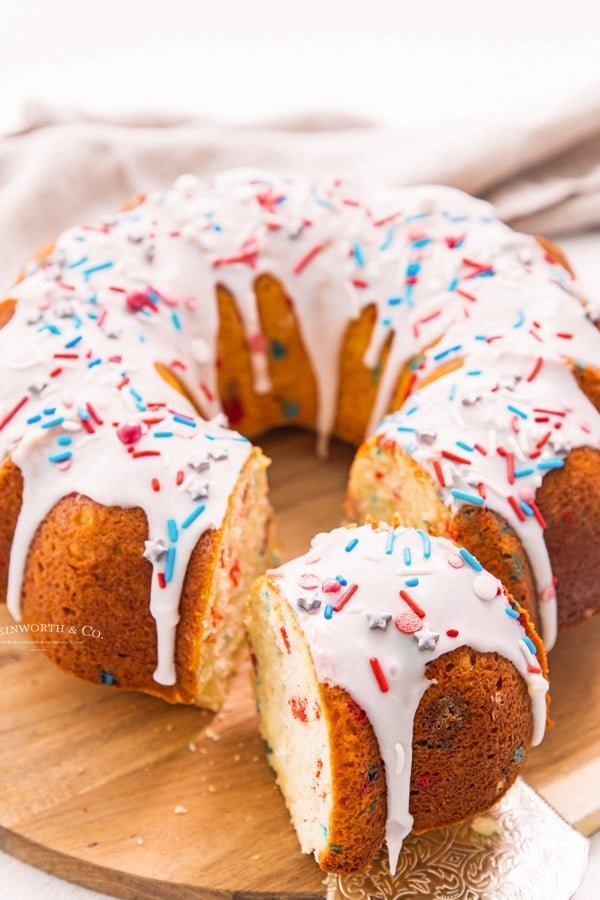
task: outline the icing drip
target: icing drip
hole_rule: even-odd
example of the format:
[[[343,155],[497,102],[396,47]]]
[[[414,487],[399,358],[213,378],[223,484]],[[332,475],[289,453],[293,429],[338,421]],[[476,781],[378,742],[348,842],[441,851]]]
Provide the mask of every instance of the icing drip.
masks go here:
[[[492,344],[484,343],[469,355],[461,369],[434,381],[412,394],[403,409],[385,419],[376,433],[384,439],[396,442],[431,474],[445,502],[456,510],[465,504],[488,507],[501,515],[515,529],[531,564],[539,595],[539,606],[543,638],[549,650],[556,640],[556,595],[549,556],[544,539],[545,521],[535,502],[535,494],[547,472],[564,465],[564,460],[572,448],[582,446],[600,447],[600,416],[579,388],[570,369],[555,359],[523,354],[515,356],[499,341]],[[538,377],[543,366],[544,378]]]
[[[342,686],[365,711],[377,737],[386,772],[388,809],[386,832],[391,872],[395,871],[402,842],[411,829],[413,820],[409,812],[413,725],[418,704],[430,683],[424,673],[428,662],[460,646],[469,646],[479,652],[497,652],[512,662],[528,686],[534,723],[533,744],[540,743],[545,730],[547,681],[543,678],[532,644],[496,578],[483,570],[471,555],[442,538],[430,538],[415,528],[375,529],[368,525],[353,529],[338,529],[314,538],[310,552],[276,569],[277,585],[295,611],[309,645],[319,680]],[[330,588],[332,578],[342,585],[335,595]],[[447,603],[449,595],[457,602]]]

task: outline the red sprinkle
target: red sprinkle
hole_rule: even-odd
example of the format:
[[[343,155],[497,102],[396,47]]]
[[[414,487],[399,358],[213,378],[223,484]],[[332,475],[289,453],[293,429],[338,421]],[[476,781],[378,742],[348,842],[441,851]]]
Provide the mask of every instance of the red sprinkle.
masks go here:
[[[458,630],[454,629],[448,629],[446,633],[448,637],[455,638],[459,635],[459,634]]]
[[[176,485],[178,486],[182,484],[184,479],[184,474],[183,470],[178,470],[176,476]]]
[[[543,358],[539,357],[536,361],[535,365],[530,373],[527,377],[527,382],[533,381],[539,372],[542,367],[543,363]]]
[[[401,589],[399,592],[400,597],[404,600],[414,613],[422,619],[425,618],[425,613],[423,610],[410,595],[406,591]]]
[[[163,572],[159,572],[158,574],[157,572],[157,578],[159,585],[160,588],[163,589],[166,587],[166,583],[164,574]]]
[[[473,295],[457,287],[455,292],[464,298],[470,301],[471,302],[477,302],[477,298]]]
[[[368,283],[366,280],[357,278],[353,278],[351,281],[353,285],[354,286],[358,288],[366,288],[368,287]]]
[[[514,484],[515,479],[514,472],[514,453],[510,452],[506,452],[507,477],[509,484]]]
[[[289,655],[291,652],[291,647],[288,635],[284,625],[280,625],[280,631],[286,651]]]
[[[379,687],[381,691],[385,693],[389,691],[389,686],[378,659],[376,657],[372,657],[369,661]]]
[[[146,450],[148,451],[139,451],[132,453],[132,458],[140,458],[147,457],[160,456],[160,451]]]
[[[160,483],[158,479],[156,478],[152,478],[151,483],[153,491],[158,492],[160,491]]]
[[[317,244],[302,257],[295,265],[293,269],[294,274],[299,274],[313,259],[317,254],[323,250],[325,244]]]
[[[423,628],[423,624],[420,618],[412,612],[407,613],[402,613],[396,617],[395,622],[396,628],[401,632],[407,634],[412,634],[418,632]]]
[[[527,668],[528,672],[532,673],[533,674],[541,674],[542,672],[541,668],[537,666],[531,665],[530,664]]]
[[[445,487],[446,486],[444,478],[442,469],[440,464],[437,460],[433,460],[433,467],[438,481],[441,487]]]
[[[441,451],[441,456],[446,459],[457,463],[462,464],[471,465],[471,461],[465,458],[451,452],[444,450]]]
[[[4,428],[28,401],[29,397],[26,395],[14,406],[12,410],[7,413],[4,418],[0,422],[0,431]]]
[[[49,372],[51,378],[55,378],[56,377],[62,373],[62,369],[63,368],[59,367]]]
[[[513,496],[509,495],[507,499],[513,510],[517,516],[520,521],[524,522],[526,519],[525,513],[523,511],[517,501]]]
[[[532,501],[529,505],[530,505],[534,512],[534,516],[542,528],[544,529],[548,526],[539,508],[536,503]]]
[[[482,455],[486,456],[488,455],[487,451],[481,444],[475,443],[474,446],[477,451]]]
[[[348,602],[354,594],[358,588],[358,584],[350,584],[338,600],[334,607],[334,611],[339,612]]]

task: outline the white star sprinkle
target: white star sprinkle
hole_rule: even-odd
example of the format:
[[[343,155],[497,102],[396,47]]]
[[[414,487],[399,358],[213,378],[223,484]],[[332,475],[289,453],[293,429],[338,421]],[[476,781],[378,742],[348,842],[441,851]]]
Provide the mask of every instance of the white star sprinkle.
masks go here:
[[[368,612],[366,613],[369,623],[369,629],[373,630],[378,629],[387,630],[388,625],[393,616],[383,609],[379,609],[376,613]]]
[[[145,549],[143,555],[143,557],[154,563],[158,562],[165,556],[167,549],[161,538],[157,540],[145,540]]]

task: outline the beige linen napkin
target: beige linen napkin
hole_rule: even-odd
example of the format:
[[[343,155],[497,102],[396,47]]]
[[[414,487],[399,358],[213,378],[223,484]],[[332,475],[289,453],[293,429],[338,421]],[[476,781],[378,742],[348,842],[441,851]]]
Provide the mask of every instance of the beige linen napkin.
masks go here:
[[[25,111],[23,128],[0,139],[0,292],[7,288],[24,257],[68,226],[118,207],[124,199],[141,191],[164,186],[185,170],[207,176],[230,166],[257,166],[291,173],[322,174],[374,179],[391,186],[426,182],[447,183],[492,200],[502,218],[518,229],[547,234],[600,228],[600,88],[599,84],[573,97],[552,98],[545,104],[518,110],[503,119],[483,115],[468,121],[440,123],[423,128],[395,127],[345,115],[323,113],[249,125],[234,125],[170,115],[116,117],[111,120],[34,104]]]

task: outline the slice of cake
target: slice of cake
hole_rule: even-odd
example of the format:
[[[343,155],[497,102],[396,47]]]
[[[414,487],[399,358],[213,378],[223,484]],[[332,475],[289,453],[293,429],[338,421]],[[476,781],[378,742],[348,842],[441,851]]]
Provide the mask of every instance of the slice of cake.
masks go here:
[[[263,736],[303,852],[312,853],[325,871],[352,871],[365,867],[387,840],[391,871],[395,869],[402,841],[411,830],[418,832],[446,826],[491,807],[514,782],[529,747],[542,739],[546,721],[547,670],[544,650],[524,611],[467,550],[415,529],[369,524],[317,535],[308,553],[261,577],[253,587],[247,621],[255,668],[255,689]]]

